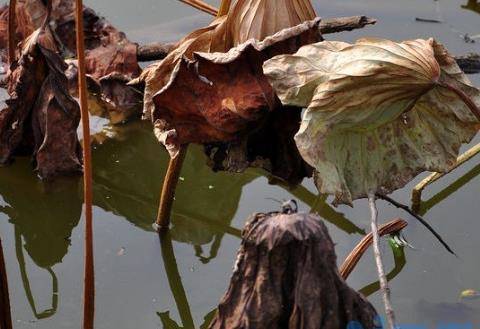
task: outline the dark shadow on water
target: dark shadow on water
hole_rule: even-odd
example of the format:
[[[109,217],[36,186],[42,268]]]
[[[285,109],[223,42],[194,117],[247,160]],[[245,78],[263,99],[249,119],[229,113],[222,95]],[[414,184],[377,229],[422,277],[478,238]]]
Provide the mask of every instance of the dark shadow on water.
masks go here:
[[[0,212],[6,214],[14,227],[17,259],[26,296],[34,315],[38,319],[50,317],[56,312],[58,305],[58,281],[53,269],[56,264],[61,263],[69,248],[72,231],[78,224],[81,216],[82,208],[82,201],[79,196],[79,177],[73,177],[61,179],[52,184],[41,182],[31,171],[31,167],[27,159],[19,159],[16,165],[0,170],[0,193],[6,205],[0,208]],[[32,291],[27,269],[27,263],[25,259],[25,251],[36,265],[46,271],[51,279],[52,290],[51,305],[44,311],[38,310]]]
[[[467,0],[467,2],[466,4],[461,6],[462,8],[473,11],[480,14],[480,2],[477,0]]]
[[[185,290],[183,286],[181,276],[179,272],[173,248],[171,231],[161,231],[159,235],[161,249],[161,253],[169,286],[175,301],[182,325],[180,327],[170,316],[170,311],[161,312],[157,312],[162,324],[162,329],[195,329],[192,313],[190,308]],[[206,329],[212,320],[216,310],[213,310],[204,317],[204,322],[200,327],[200,329]]]
[[[152,134],[150,125],[138,121],[115,128],[123,138],[108,140],[94,149],[94,204],[123,217],[136,226],[148,231],[152,231],[151,225],[156,217],[160,190],[168,159],[168,155]],[[248,170],[244,174],[214,173],[206,164],[206,158],[199,146],[192,145],[185,161],[176,193],[172,219],[171,233],[173,240],[193,245],[197,256],[204,264],[216,257],[225,233],[239,238],[242,230],[231,226],[231,222],[236,214],[244,186],[261,176],[262,172],[255,170]],[[354,224],[326,203],[326,197],[316,195],[301,186],[292,189],[286,186],[281,186],[294,198],[301,200],[327,220],[349,234],[365,234],[364,230]],[[205,245],[210,245],[209,250],[205,250]],[[269,209],[258,209],[263,212]]]

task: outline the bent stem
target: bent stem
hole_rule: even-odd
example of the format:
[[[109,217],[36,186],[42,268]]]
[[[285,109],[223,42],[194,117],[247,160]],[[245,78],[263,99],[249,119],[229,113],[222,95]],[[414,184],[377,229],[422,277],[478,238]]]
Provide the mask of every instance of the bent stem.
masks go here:
[[[93,329],[94,323],[94,300],[95,296],[94,277],[93,231],[92,222],[93,222],[92,213],[92,169],[90,139],[90,129],[87,96],[85,60],[84,39],[83,10],[83,5],[82,0],[76,0],[76,8],[75,12],[76,26],[76,41],[78,64],[78,78],[80,105],[83,135],[84,180],[85,225],[85,248],[84,281],[84,289],[83,296],[84,300],[83,329]]]
[[[369,192],[368,197],[369,205],[371,213],[371,227],[373,239],[373,248],[380,284],[383,294],[383,299],[387,321],[390,329],[396,329],[395,320],[395,315],[392,306],[390,298],[390,291],[385,273],[383,262],[381,256],[379,239],[380,241],[378,226],[378,211],[376,207],[376,197],[374,192]]]
[[[174,200],[175,192],[178,182],[181,171],[187,152],[188,148],[188,144],[180,145],[180,149],[178,154],[174,159],[170,159],[163,184],[160,198],[160,202],[156,221],[153,225],[154,229],[158,231],[165,228],[169,228],[172,208]]]
[[[16,31],[15,27],[16,13],[16,0],[10,0],[9,5],[8,27],[8,55],[9,65],[12,65],[15,60],[15,41]]]
[[[11,311],[10,308],[9,294],[7,276],[1,239],[0,240],[0,328],[5,329],[12,329]]]
[[[462,154],[458,157],[455,165],[450,169],[446,172],[442,173],[432,173],[413,188],[411,196],[412,206],[412,211],[417,213],[420,211],[421,199],[422,191],[429,185],[448,174],[463,164],[471,159],[479,153],[480,153],[480,144],[478,144],[473,147]]]
[[[372,244],[373,240],[373,234],[369,233],[358,243],[352,251],[347,257],[341,266],[339,272],[343,279],[346,280],[354,269],[364,254],[367,250]],[[397,218],[387,223],[382,225],[378,229],[380,237],[381,236],[397,233],[404,229],[408,224],[406,221],[400,218]]]

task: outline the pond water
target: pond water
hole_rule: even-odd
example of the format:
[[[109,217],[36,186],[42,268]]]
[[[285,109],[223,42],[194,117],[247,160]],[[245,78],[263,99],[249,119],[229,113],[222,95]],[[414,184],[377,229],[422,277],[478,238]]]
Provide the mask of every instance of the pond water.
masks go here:
[[[330,199],[318,195],[310,179],[294,190],[268,184],[268,180],[261,171],[249,170],[243,174],[213,173],[205,164],[205,159],[199,147],[191,147],[182,172],[173,213],[173,227],[169,236],[162,241],[150,228],[156,214],[159,193],[168,157],[161,145],[155,141],[148,123],[135,122],[109,129],[116,137],[94,146],[94,229],[96,272],[96,329],[163,328],[205,328],[228,284],[240,239],[239,235],[247,217],[254,212],[278,209],[279,205],[270,199],[297,199],[301,210],[317,212],[328,223],[340,264],[369,227],[369,212],[365,201],[356,201],[353,208],[343,206],[335,208],[329,205]],[[0,232],[3,243],[9,279],[14,328],[79,328],[82,320],[83,238],[81,177],[63,179],[48,185],[39,181],[32,172],[29,159],[19,159],[11,166],[0,169]],[[405,249],[405,257],[393,258],[387,243],[383,241],[387,269],[390,273],[393,303],[400,323],[423,325],[427,328],[437,328],[440,324],[453,323],[464,325],[450,328],[477,328],[480,324],[480,300],[460,300],[460,293],[466,289],[480,290],[480,238],[480,201],[479,158],[476,158],[425,190],[423,215],[456,251],[458,257],[448,254],[429,233],[411,217],[379,201],[379,208],[382,221],[401,216],[410,222],[404,234],[416,249]],[[338,0],[314,2],[318,15],[325,17],[365,14],[378,19],[378,25],[354,32],[329,35],[328,39],[351,41],[364,36],[386,37],[397,40],[433,36],[443,43],[455,54],[480,53],[480,38],[474,43],[466,43],[462,35],[480,35],[480,4],[475,1],[439,0]],[[193,28],[207,24],[210,18],[174,0],[141,0],[133,1],[104,0],[85,2],[106,17],[133,40],[141,42],[175,40]],[[376,279],[373,256],[369,251],[347,281],[354,289],[361,289],[382,314],[383,307],[377,285],[371,285]],[[409,203],[411,189],[424,175],[393,195],[400,202]],[[442,19],[444,24],[415,22],[415,17]],[[480,75],[471,75],[472,81],[480,87]]]

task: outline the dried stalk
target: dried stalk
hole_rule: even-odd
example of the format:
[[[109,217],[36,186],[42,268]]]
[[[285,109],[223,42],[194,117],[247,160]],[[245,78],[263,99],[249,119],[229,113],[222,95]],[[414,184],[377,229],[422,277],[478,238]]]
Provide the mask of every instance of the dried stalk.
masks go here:
[[[87,100],[87,94],[85,60],[84,37],[83,10],[83,5],[82,0],[76,0],[75,18],[76,20],[76,41],[78,64],[78,78],[79,94],[83,136],[84,181],[85,224],[85,248],[84,281],[84,289],[83,296],[84,300],[83,329],[93,329],[94,325],[94,301],[95,297],[94,276],[93,232],[92,195],[92,166],[90,140],[90,133],[89,116]]]
[[[373,234],[369,233],[359,242],[345,260],[341,266],[339,271],[343,279],[346,280],[354,269],[364,254],[367,250],[372,244],[373,240]],[[406,221],[400,218],[397,218],[387,223],[382,225],[378,229],[380,237],[381,236],[397,233],[404,229],[408,224]]]
[[[214,7],[200,0],[178,0],[181,2],[189,5],[199,10],[211,15],[216,16],[217,14],[217,9]]]
[[[153,225],[154,229],[158,231],[162,229],[168,228],[170,221],[171,212],[173,204],[176,187],[178,183],[179,178],[183,164],[185,158],[188,150],[188,144],[181,146],[178,154],[174,159],[170,159],[168,167],[165,176],[162,188],[159,207],[156,221]]]
[[[373,245],[374,255],[376,263],[380,284],[383,294],[383,299],[387,321],[390,329],[396,329],[395,319],[395,315],[392,306],[390,298],[390,290],[385,273],[379,245],[380,241],[378,227],[378,213],[375,202],[376,202],[376,197],[373,192],[369,192],[368,197],[369,205],[371,213],[371,227],[373,239]]]
[[[15,60],[15,48],[16,30],[15,25],[16,25],[15,21],[16,19],[16,0],[10,0],[9,5],[8,28],[8,55],[9,65],[12,65]]]
[[[2,243],[0,238],[0,329],[12,329],[11,311],[10,308],[9,294],[7,276],[6,268],[4,258]]]
[[[412,210],[416,213],[420,211],[421,199],[422,191],[429,185],[448,174],[466,162],[471,159],[480,152],[480,144],[476,145],[459,156],[456,163],[449,171],[442,173],[433,173],[427,177],[414,187],[412,191],[411,197],[412,203]]]

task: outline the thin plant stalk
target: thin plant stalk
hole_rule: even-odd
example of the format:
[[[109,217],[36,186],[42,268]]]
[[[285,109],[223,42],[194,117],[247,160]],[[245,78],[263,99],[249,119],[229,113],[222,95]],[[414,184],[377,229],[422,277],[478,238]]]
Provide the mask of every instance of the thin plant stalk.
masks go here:
[[[153,228],[158,231],[169,227],[171,214],[172,211],[175,193],[181,171],[188,149],[188,144],[180,145],[180,150],[176,157],[170,160],[162,187],[158,212],[156,221],[153,225]],[[220,7],[220,9],[217,14],[218,18],[227,14],[230,8],[231,0],[222,0]]]
[[[181,2],[189,5],[197,9],[213,16],[217,16],[218,10],[214,7],[200,0],[178,0]]]
[[[378,211],[376,205],[376,198],[375,193],[371,192],[368,195],[368,200],[371,213],[371,228],[373,239],[373,246],[374,256],[377,268],[379,279],[381,289],[383,293],[383,300],[385,308],[386,317],[389,329],[396,329],[395,316],[391,302],[390,295],[390,290],[385,273],[384,266],[381,255],[380,246],[380,239],[378,227]]]
[[[93,329],[94,325],[94,301],[95,297],[94,276],[93,232],[92,197],[92,162],[91,157],[90,134],[89,116],[87,100],[87,96],[85,60],[84,39],[83,8],[82,0],[76,0],[76,8],[75,12],[76,26],[76,41],[78,64],[78,81],[83,137],[84,180],[85,230],[84,288],[83,296],[84,300],[83,329]]]
[[[449,173],[471,159],[479,153],[480,153],[480,143],[479,143],[462,154],[458,157],[456,163],[449,171],[442,173],[432,173],[413,188],[411,197],[412,203],[412,210],[415,212],[419,212],[420,208],[422,191],[428,186]]]
[[[6,269],[4,258],[2,243],[0,238],[0,329],[12,329],[11,311],[10,306],[8,285]]]
[[[156,222],[154,223],[154,227],[158,232],[160,229],[169,228],[170,220],[174,199],[176,189],[180,175],[184,160],[186,156],[188,149],[188,144],[180,146],[179,152],[175,158],[170,159],[163,183],[160,199],[160,202]]]
[[[8,28],[8,55],[9,65],[12,65],[15,60],[15,52],[16,22],[15,24],[16,18],[16,0],[10,0],[9,5]]]
[[[339,270],[340,274],[344,280],[348,280],[347,279],[358,263],[363,255],[372,244],[373,240],[373,234],[369,233],[358,243],[352,251],[347,257],[341,266]],[[382,225],[378,229],[380,237],[381,236],[398,233],[408,225],[406,221],[400,218],[397,218],[387,223]]]

